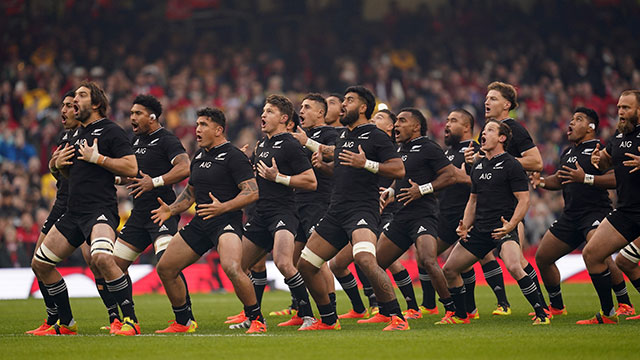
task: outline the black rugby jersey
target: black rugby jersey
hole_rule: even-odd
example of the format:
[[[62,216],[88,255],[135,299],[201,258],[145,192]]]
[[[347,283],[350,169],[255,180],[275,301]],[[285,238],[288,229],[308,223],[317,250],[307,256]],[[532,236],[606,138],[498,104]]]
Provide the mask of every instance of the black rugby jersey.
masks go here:
[[[515,157],[522,157],[522,153],[536,146],[535,145],[529,133],[525,127],[518,122],[510,118],[508,118],[501,121],[506,124],[510,127],[512,133],[512,137],[506,150],[506,152],[510,154]]]
[[[564,211],[568,213],[581,213],[603,208],[611,208],[611,202],[606,189],[581,183],[571,183],[562,185],[562,192],[564,200]],[[562,154],[558,169],[562,169],[565,165],[573,169],[576,168],[577,161],[587,174],[596,175],[602,175],[603,173],[591,164],[591,155],[596,146],[600,142],[596,139],[583,142],[577,145],[573,145],[566,149]]]
[[[173,168],[171,161],[177,156],[186,152],[179,139],[171,132],[162,127],[151,133],[137,136],[132,139],[132,145],[138,164],[138,169],[152,178],[165,174]],[[133,199],[134,210],[150,210],[158,207],[157,197],[161,197],[166,204],[171,204],[176,198],[172,185],[167,185],[155,188]]]
[[[367,170],[354,168],[350,166],[341,165],[338,156],[344,149],[354,152],[359,152],[358,146],[362,146],[367,159],[381,163],[393,158],[400,158],[393,143],[389,136],[373,124],[367,123],[358,126],[351,131],[346,128],[341,131],[338,136],[334,153],[334,189],[331,199],[331,208],[336,211],[344,211],[352,209],[354,205],[365,206],[370,206],[375,209],[379,206],[379,175],[371,173]]]
[[[120,158],[133,154],[130,141],[123,129],[115,123],[110,120],[103,118],[84,127],[79,127],[77,134],[72,140],[76,150],[73,162],[69,171],[69,210],[80,212],[92,212],[99,208],[108,207],[117,208],[116,189],[114,183],[114,174],[101,166],[76,158],[80,155],[78,151],[81,142],[85,142],[90,146],[97,138],[99,154],[112,158]]]
[[[333,185],[333,177],[313,168],[317,181],[317,187],[316,191],[296,189],[296,201],[299,203],[307,203],[319,201],[327,203],[329,202]],[[324,145],[335,145],[336,138],[338,135],[336,128],[326,125],[313,128],[305,131],[308,137]],[[303,147],[303,151],[309,160],[310,161],[312,155],[312,151]]]
[[[226,202],[236,197],[240,192],[238,185],[244,181],[254,178],[254,174],[252,166],[246,155],[240,150],[228,142],[225,142],[209,150],[199,149],[196,153],[191,162],[189,184],[194,187],[195,198],[196,204],[207,204],[212,202],[209,192],[221,202]],[[235,212],[240,213],[241,209]]]
[[[472,182],[471,193],[477,195],[477,199],[474,226],[479,232],[491,232],[495,229],[503,226],[501,216],[509,221],[513,215],[517,202],[514,192],[528,191],[528,178],[521,164],[512,156],[505,152],[490,159],[483,158],[474,165],[471,171],[471,178]]]
[[[291,176],[299,174],[311,168],[311,164],[299,142],[289,133],[284,132],[273,136],[271,138],[265,137],[258,143],[255,154],[254,160],[256,164],[262,160],[267,166],[271,167],[273,158],[275,157],[279,173]],[[256,175],[259,191],[259,199],[256,206],[256,211],[294,211],[295,207],[294,188],[268,180]]]
[[[408,180],[410,179],[420,185],[426,184],[434,181],[437,177],[437,172],[449,164],[449,162],[440,146],[432,140],[425,136],[422,136],[400,145],[398,151],[404,164],[406,173],[404,178],[396,181],[395,190],[397,196],[402,188],[407,188],[411,186]],[[435,193],[427,194],[405,206],[402,206],[395,216],[410,219],[423,217],[437,214],[438,203]]]
[[[465,207],[469,197],[470,191],[470,187],[468,184],[456,183],[438,192],[439,206],[440,213],[445,216],[458,216],[463,213]],[[480,145],[472,139],[459,142],[445,151],[445,156],[450,163],[460,169],[465,162],[464,153],[467,147],[471,146],[477,153],[480,149]],[[468,164],[464,166],[469,174],[472,166]]]
[[[58,175],[56,179],[56,189],[57,187],[56,198],[54,203],[54,207],[58,207],[67,208],[69,195],[69,181],[66,177],[62,175]],[[75,133],[75,129],[71,130],[66,130],[59,135],[56,144],[61,149],[72,141],[73,134]]]
[[[632,159],[624,154],[627,153],[640,155],[638,148],[640,145],[640,125],[636,125],[635,129],[631,133],[624,135],[621,133],[616,133],[606,146],[607,153],[612,157],[612,164],[614,168],[616,180],[616,189],[618,197],[616,208],[622,210],[636,213],[640,213],[640,171],[630,173],[633,167],[624,166],[622,162]]]

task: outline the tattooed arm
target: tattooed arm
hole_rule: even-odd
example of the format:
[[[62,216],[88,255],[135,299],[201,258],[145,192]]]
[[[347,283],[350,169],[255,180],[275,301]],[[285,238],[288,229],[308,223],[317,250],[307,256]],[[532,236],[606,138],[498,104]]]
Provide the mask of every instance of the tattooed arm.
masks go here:
[[[335,145],[325,145],[321,144],[318,150],[322,156],[323,160],[328,162],[334,160]]]
[[[197,205],[197,215],[202,217],[206,220],[225,213],[238,210],[258,200],[258,187],[255,178],[251,178],[238,184],[240,191],[237,196],[232,199],[225,202],[221,202],[210,193],[209,195],[212,200],[211,203]]]

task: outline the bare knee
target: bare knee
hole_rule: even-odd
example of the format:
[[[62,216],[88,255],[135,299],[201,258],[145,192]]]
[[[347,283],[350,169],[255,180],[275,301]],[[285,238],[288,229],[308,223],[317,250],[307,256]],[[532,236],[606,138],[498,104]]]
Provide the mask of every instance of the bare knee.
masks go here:
[[[367,271],[364,269],[370,269],[378,267],[378,264],[376,259],[374,255],[370,253],[366,252],[360,252],[354,256],[354,261],[359,267],[365,271]]]
[[[515,274],[521,274],[519,273],[524,272],[523,268],[519,260],[518,261],[514,261],[510,263],[505,263],[505,266],[510,274],[515,277],[518,278]]]
[[[457,270],[452,268],[452,266],[445,264],[443,268],[442,267],[443,274],[448,283],[452,283],[457,277],[460,274]]]
[[[109,268],[107,267],[111,266],[114,261],[112,255],[101,253],[97,253],[93,255],[92,254],[90,266],[94,266],[99,273],[101,269]]]
[[[158,275],[163,281],[168,279],[177,278],[179,273],[178,269],[176,269],[172,267],[161,259],[158,263],[156,269],[156,271]]]
[[[240,276],[245,274],[242,270],[240,264],[236,261],[222,261],[221,264],[223,270],[227,276],[232,282],[239,278]]]

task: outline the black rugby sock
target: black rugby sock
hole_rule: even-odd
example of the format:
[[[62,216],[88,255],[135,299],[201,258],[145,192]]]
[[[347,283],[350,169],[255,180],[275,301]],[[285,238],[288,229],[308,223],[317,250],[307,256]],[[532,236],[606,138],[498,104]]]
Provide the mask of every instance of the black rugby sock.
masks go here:
[[[612,287],[613,292],[614,292],[617,299],[618,304],[625,304],[631,306],[632,306],[627,290],[626,285],[624,280],[618,284],[613,284]]]
[[[466,291],[464,286],[449,288],[449,291],[452,297],[455,304],[455,316],[461,319],[467,318],[466,303],[465,295]]]
[[[330,302],[329,304],[322,305],[318,304],[318,308],[321,318],[321,320],[324,324],[331,325],[335,324],[337,322],[338,318],[334,309]]]
[[[600,301],[602,310],[604,315],[609,316],[614,315],[614,307],[613,300],[611,294],[612,289],[611,280],[611,275],[608,269],[603,272],[596,274],[589,274]]]
[[[53,325],[57,322],[58,318],[58,311],[54,300],[52,296],[50,296],[48,292],[44,283],[38,280],[39,289],[43,297],[45,303],[47,315],[47,319],[46,321],[47,325]]]
[[[541,304],[544,309],[548,309],[546,302],[542,293],[539,281],[536,270],[534,268],[529,262],[528,265],[523,268],[523,269],[536,285],[536,286],[538,290],[541,303]]]
[[[503,274],[502,270],[500,266],[496,260],[494,260],[482,265],[483,272],[486,280],[489,285],[493,291],[497,299],[498,304],[503,305],[510,306],[506,296]]]
[[[129,298],[130,289],[127,289],[133,285],[128,281],[127,277],[124,273],[123,275],[116,279],[111,281],[106,281],[106,286],[108,290],[113,296],[117,302],[122,312],[123,317],[128,317],[136,323],[138,322],[137,318],[135,314],[134,305],[132,299]]]
[[[386,314],[382,314],[390,317],[392,316],[396,316],[402,319],[402,320],[406,320],[402,314],[399,303],[398,303],[397,299],[393,299],[393,300],[384,303],[380,302],[379,304],[381,309],[384,308]]]
[[[408,309],[418,310],[418,307],[413,286],[412,280],[407,270],[406,269],[392,275],[396,284],[400,290],[407,304]]]
[[[545,287],[548,293],[550,301],[550,304],[553,308],[558,309],[563,309],[564,307],[562,294],[560,285],[545,285]]]
[[[172,306],[172,309],[175,315],[176,322],[181,325],[182,325],[186,326],[190,319],[190,315],[189,314],[190,310],[188,304],[186,303],[182,305],[177,307]]]
[[[298,272],[290,278],[285,280],[285,282],[288,286],[291,292],[295,298],[298,304],[298,316],[302,317],[307,316],[313,316],[313,313],[306,288],[301,274]]]
[[[256,304],[248,306],[244,306],[244,310],[245,316],[247,316],[251,321],[256,320],[260,320],[258,321],[264,322],[264,318],[262,315],[260,307],[256,302]]]
[[[531,278],[527,274],[518,280],[518,284],[523,294],[532,306],[537,316],[541,318],[546,318],[547,316],[542,305],[540,298],[539,291],[536,285]]]
[[[423,295],[422,306],[429,309],[432,309],[436,307],[435,294],[435,290],[433,286],[431,281],[430,276],[427,271],[419,267],[419,278],[421,283]]]
[[[115,319],[122,320],[119,315],[118,304],[115,298],[109,291],[107,288],[106,282],[104,278],[96,278],[95,283],[99,294],[107,310],[109,318],[109,323],[112,323]]]
[[[471,270],[467,272],[461,273],[461,276],[463,280],[465,289],[465,304],[467,312],[472,312],[476,310],[475,295],[475,289],[476,281],[475,272],[472,267]]]
[[[61,280],[53,284],[48,285],[44,284],[49,294],[53,299],[55,303],[58,310],[58,315],[60,324],[65,325],[69,325],[73,319],[73,317],[69,300],[68,291],[64,279]]]
[[[251,271],[251,278],[254,288],[257,300],[258,305],[261,305],[263,295],[267,282],[267,272],[265,271],[257,272]]]

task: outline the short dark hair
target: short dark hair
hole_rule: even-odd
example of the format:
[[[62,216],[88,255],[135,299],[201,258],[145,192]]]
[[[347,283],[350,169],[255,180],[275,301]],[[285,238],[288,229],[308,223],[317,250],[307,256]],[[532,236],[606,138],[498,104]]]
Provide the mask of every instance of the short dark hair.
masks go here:
[[[303,102],[305,100],[309,100],[314,101],[320,104],[323,110],[325,115],[326,115],[328,106],[326,100],[321,94],[317,93],[309,93],[303,98]]]
[[[397,116],[393,112],[388,109],[382,109],[377,112],[381,112],[387,114],[390,118],[393,123],[395,123],[397,119]]]
[[[494,90],[498,91],[506,100],[510,102],[510,106],[509,110],[513,110],[518,106],[517,97],[517,92],[514,86],[503,82],[494,81],[487,86],[487,91]]]
[[[272,94],[267,97],[266,102],[268,104],[275,105],[281,113],[288,116],[288,121],[292,120],[294,111],[292,103],[290,99],[282,95]]]
[[[197,111],[197,117],[206,117],[223,127],[223,131],[226,126],[226,119],[224,113],[220,109],[216,108],[205,107]]]
[[[155,114],[157,120],[162,113],[162,106],[160,102],[152,95],[148,95],[140,94],[134,99],[133,104],[139,104],[145,107],[151,114]]]
[[[344,94],[352,92],[358,94],[359,97],[365,102],[366,106],[365,117],[370,120],[376,104],[374,94],[368,89],[360,85],[355,86],[351,86],[346,89]]]
[[[70,90],[68,91],[63,95],[61,99],[63,100],[67,97],[71,97],[74,98],[75,96],[75,92],[74,90]]]
[[[453,110],[452,111],[452,112],[456,112],[461,114],[466,118],[472,132],[475,124],[475,119],[473,115],[468,111],[462,108],[457,108]]]
[[[631,95],[635,96],[637,104],[640,106],[640,90],[626,90],[621,93],[621,96],[626,96]]]
[[[294,124],[293,131],[297,131],[297,130],[300,125],[300,118],[297,112],[296,113],[294,110],[293,115],[286,123],[291,122]]]
[[[507,137],[503,144],[505,150],[506,150],[512,138],[512,131],[510,127],[510,126],[503,122],[495,119],[490,119],[485,122],[484,127],[485,127],[490,123],[494,123],[498,124],[499,128],[499,135],[503,135]]]
[[[574,110],[574,114],[579,112],[585,114],[590,121],[592,123],[596,126],[594,130],[598,128],[599,124],[599,117],[596,111],[590,108],[584,107],[578,107]]]
[[[106,95],[103,89],[96,83],[92,81],[84,80],[80,84],[77,88],[84,87],[90,89],[91,105],[98,105],[98,112],[100,116],[105,117],[107,113],[108,107],[108,100]]]
[[[428,128],[427,121],[426,117],[424,115],[419,109],[415,108],[404,108],[399,112],[407,112],[411,113],[412,117],[419,122],[420,126],[420,135],[425,136]]]
[[[331,97],[335,97],[339,99],[341,103],[344,101],[344,96],[342,94],[336,93],[330,93],[327,97],[327,98]]]

